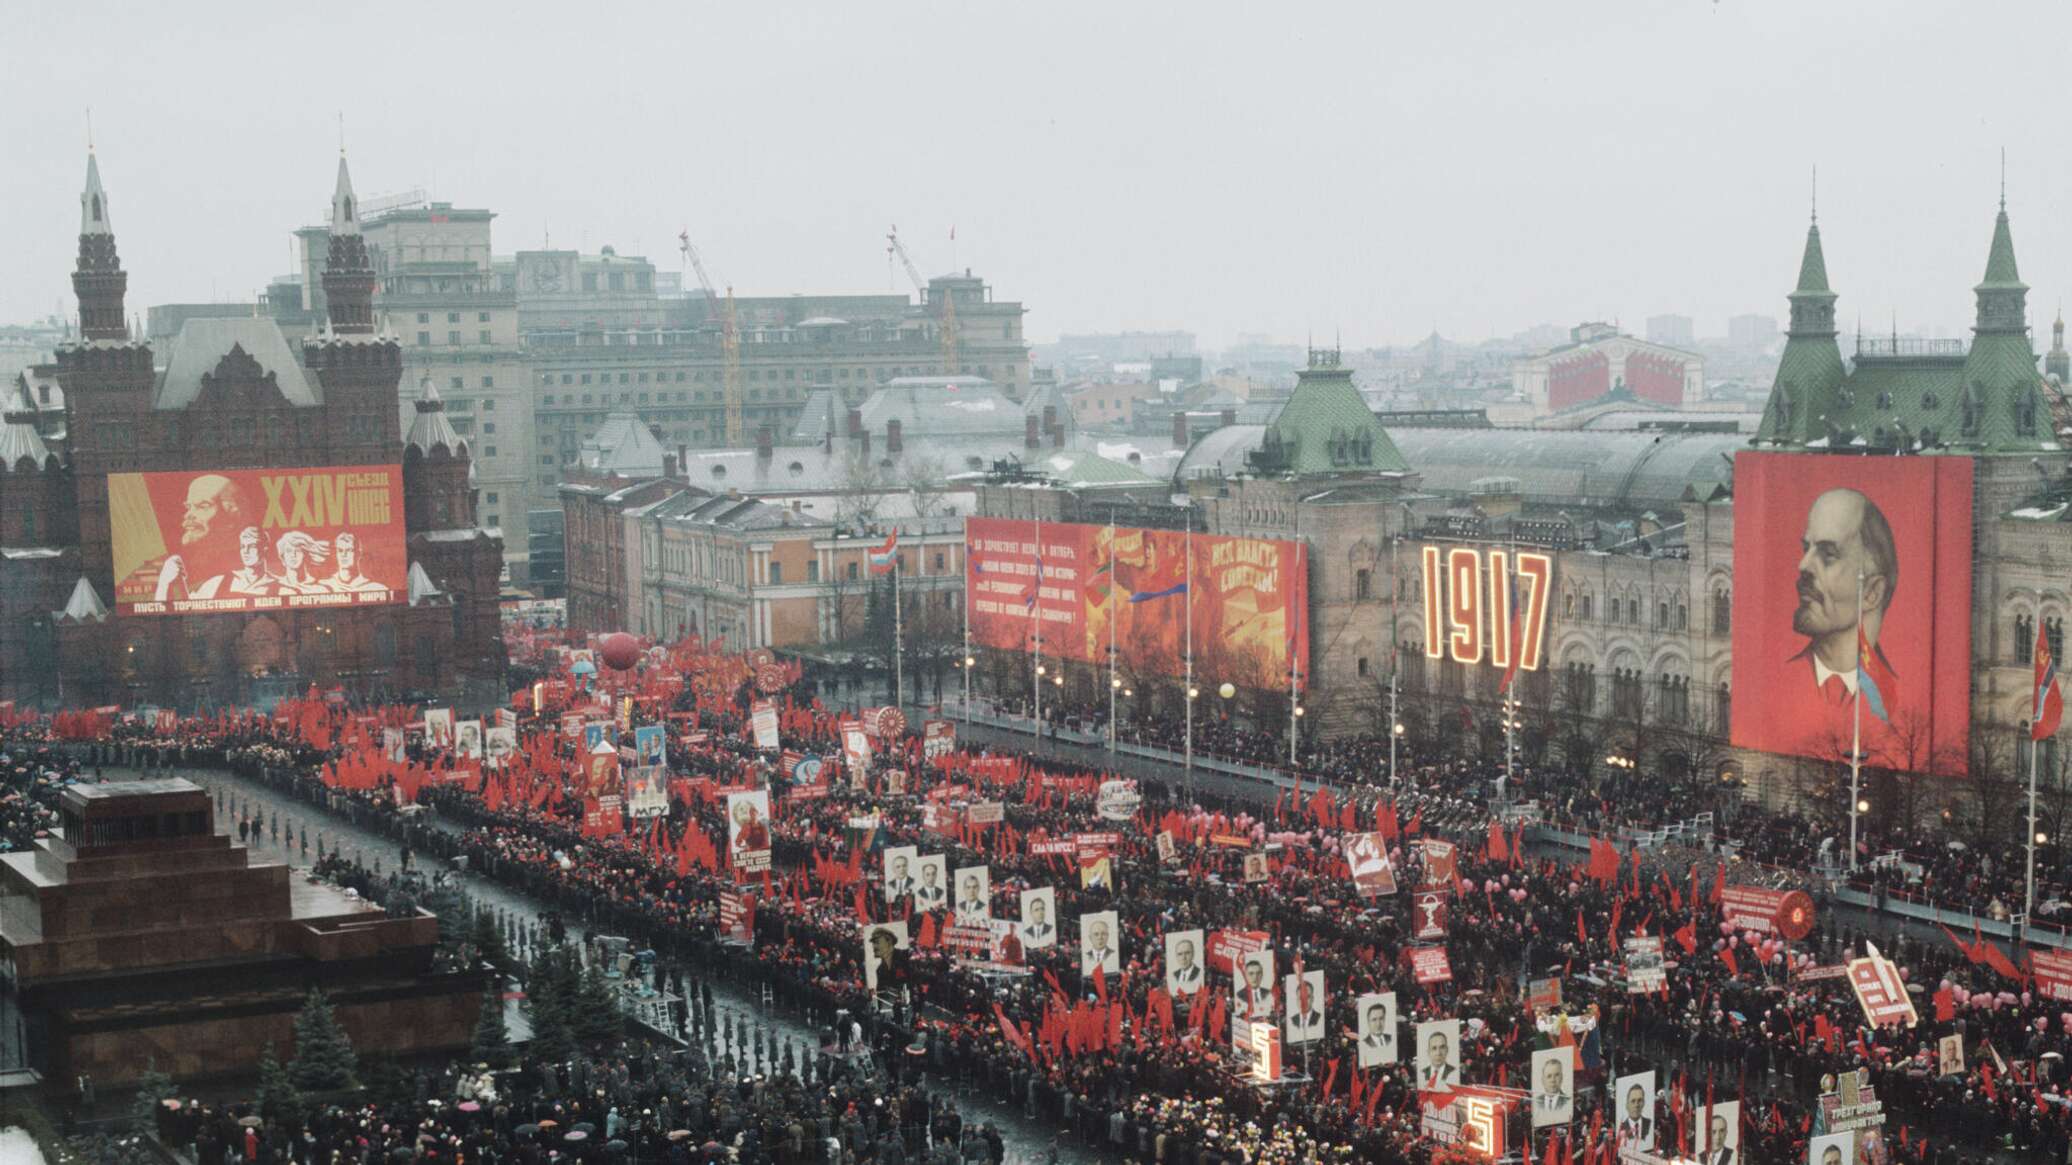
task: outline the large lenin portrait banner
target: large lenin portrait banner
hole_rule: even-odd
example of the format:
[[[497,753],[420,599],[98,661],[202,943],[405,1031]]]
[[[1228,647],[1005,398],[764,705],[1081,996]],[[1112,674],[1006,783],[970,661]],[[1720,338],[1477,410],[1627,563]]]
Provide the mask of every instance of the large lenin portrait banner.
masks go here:
[[[1285,689],[1291,658],[1306,677],[1308,648],[1306,560],[1300,543],[1134,528],[973,517],[967,521],[971,637],[978,643],[1002,650],[1030,651],[1039,626],[1044,654],[1106,667],[1111,636],[1122,663],[1138,671],[1175,676],[1183,673],[1191,605],[1195,676],[1207,686],[1227,681],[1243,687]]]
[[[1735,747],[1846,762],[1859,724],[1867,763],[1911,771],[1964,772],[1968,753],[1973,463],[1960,457],[1868,457],[1750,452],[1735,457],[1731,739]]]
[[[373,466],[112,474],[108,480],[116,609],[122,615],[238,612],[401,602],[407,595],[407,547],[399,466]]]

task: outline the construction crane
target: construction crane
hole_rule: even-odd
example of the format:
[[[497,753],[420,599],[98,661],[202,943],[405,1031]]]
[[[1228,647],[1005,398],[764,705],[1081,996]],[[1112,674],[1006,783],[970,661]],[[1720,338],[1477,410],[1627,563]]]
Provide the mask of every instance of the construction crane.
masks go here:
[[[943,375],[952,376],[958,374],[958,346],[957,325],[953,297],[946,288],[938,304],[939,337],[942,349]],[[903,265],[924,305],[929,301],[928,287],[897,235],[896,223],[888,233],[887,257],[896,256]]]
[[[679,236],[680,246],[685,262],[695,274],[708,303],[708,318],[719,322],[722,342],[724,422],[723,445],[728,448],[740,448],[745,440],[740,385],[740,358],[737,313],[732,287],[728,286],[723,305],[720,296],[706,270],[700,254],[690,239],[686,228]]]

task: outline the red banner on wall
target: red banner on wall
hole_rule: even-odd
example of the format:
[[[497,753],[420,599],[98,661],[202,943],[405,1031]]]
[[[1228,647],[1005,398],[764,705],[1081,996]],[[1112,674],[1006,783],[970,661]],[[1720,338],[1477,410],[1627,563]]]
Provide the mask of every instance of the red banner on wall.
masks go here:
[[[1860,723],[1862,748],[1872,763],[1913,772],[1961,775],[1966,771],[1970,714],[1973,464],[1968,457],[1881,457],[1745,452],[1735,457],[1732,742],[1737,747],[1830,760],[1848,758]]]
[[[406,598],[408,566],[400,468],[395,465],[112,474],[107,478],[116,611],[122,615],[245,612],[397,602]]]
[[[1291,661],[1306,674],[1308,650],[1306,560],[1299,543],[1157,530],[972,517],[967,523],[972,637],[990,647],[1026,652],[1040,633],[1044,653],[1105,666],[1110,639],[1135,670],[1178,676],[1186,654],[1186,630],[1190,606],[1196,676],[1252,688],[1285,689]]]

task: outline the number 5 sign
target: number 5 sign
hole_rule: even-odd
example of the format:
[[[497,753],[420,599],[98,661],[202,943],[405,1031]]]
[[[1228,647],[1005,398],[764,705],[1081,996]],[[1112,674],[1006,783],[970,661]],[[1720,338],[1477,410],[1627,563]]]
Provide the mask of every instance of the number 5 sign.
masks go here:
[[[1465,547],[1422,547],[1426,657],[1434,659],[1450,658],[1464,664],[1487,663],[1508,670],[1536,671],[1540,666],[1549,609],[1552,557],[1539,553]]]

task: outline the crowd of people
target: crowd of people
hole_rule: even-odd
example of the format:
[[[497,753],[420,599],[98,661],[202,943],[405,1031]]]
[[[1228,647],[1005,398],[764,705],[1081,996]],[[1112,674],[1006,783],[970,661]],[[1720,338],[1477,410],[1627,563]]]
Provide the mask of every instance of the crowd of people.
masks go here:
[[[1526,850],[1523,834],[1489,830],[1487,765],[1420,756],[1415,791],[1291,802],[1179,802],[1157,785],[1110,846],[1111,877],[1094,884],[1039,842],[1104,829],[1089,782],[1030,756],[923,762],[918,738],[882,742],[867,772],[808,798],[777,774],[768,880],[680,856],[728,832],[722,789],[763,781],[769,769],[749,735],[747,682],[723,689],[689,684],[653,715],[695,714],[698,732],[672,734],[668,763],[678,781],[664,822],[598,837],[576,796],[515,804],[490,792],[496,777],[438,783],[418,793],[441,823],[409,826],[411,843],[689,964],[768,987],[820,1017],[856,1016],[882,1045],[992,1093],[1089,1142],[1158,1161],[1430,1161],[1435,1151],[1407,1062],[1360,1071],[1346,1001],[1368,992],[1395,991],[1406,1023],[1445,1016],[1464,1022],[1460,1060],[1466,1080],[1524,1086],[1532,1051],[1573,1041],[1583,1086],[1653,1069],[1663,1127],[1687,1139],[1694,1109],[1714,1097],[1741,1101],[1738,1147],[1748,1161],[1801,1159],[1836,1074],[1862,1068],[1888,1119],[1875,1145],[1884,1162],[1965,1162],[1993,1149],[2062,1160],[2072,1133],[2064,1054],[2072,1049],[2072,1013],[1955,944],[1897,938],[1884,948],[1915,987],[1918,1028],[1871,1028],[1844,980],[1807,973],[1864,953],[1869,937],[1828,921],[1791,948],[1719,924],[1714,848],[1731,839],[1747,860],[1808,868],[1821,851],[1809,824],[1747,808],[1694,849],[1627,853],[1608,879]],[[1083,976],[1071,943],[1027,951],[1011,974],[976,967],[922,938],[866,987],[860,925],[897,918],[921,935],[949,922],[879,896],[868,855],[904,844],[990,870],[991,914],[1014,919],[1021,889],[1054,887],[1059,921],[1115,910],[1123,959],[1118,975]],[[1307,1070],[1297,1082],[1261,1089],[1233,1068],[1227,980],[1185,999],[1164,998],[1161,936],[1188,929],[1264,932],[1282,963],[1324,972],[1334,1018],[1322,1040],[1290,1055]],[[320,749],[271,721],[248,721],[155,740],[131,728],[89,745],[84,764],[132,761],[233,768],[361,822],[402,829],[392,788],[343,790],[323,777],[340,744]],[[1423,881],[1422,841],[1455,843],[1444,938],[1434,945],[1414,938],[1409,893],[1362,899],[1348,882],[1343,839],[1368,828],[1384,831],[1403,881]],[[1663,780],[1525,771],[1510,795],[1538,799],[1550,818],[1579,829],[1678,809]],[[1598,1087],[1579,1087],[1574,1116],[1554,1138],[1564,1159],[1609,1160],[1618,1122]],[[843,726],[797,686],[787,693],[784,748],[840,756]],[[1630,991],[1621,939],[1639,934],[1668,938],[1672,973],[1660,990]],[[722,941],[719,897],[744,884],[758,894],[748,946]],[[1001,803],[1002,821],[986,829],[947,827],[939,810],[952,797]],[[1419,944],[1444,947],[1452,978],[1419,983],[1404,955]],[[1963,1036],[1963,1070],[1943,1073],[1936,1039]],[[1554,977],[1564,985],[1560,1005],[1527,997],[1526,983]],[[559,737],[555,718],[522,716],[522,733]],[[1517,1113],[1507,1143],[1546,1146]],[[1247,853],[1266,853],[1265,883],[1247,881]],[[1372,743],[1335,745],[1341,763],[1357,764]],[[1101,1033],[1078,1021],[1099,1007]]]
[[[316,1105],[311,1111],[269,1119],[255,1102],[221,1105],[175,1098],[156,1109],[156,1135],[200,1165],[373,1165],[390,1161],[541,1165],[550,1162],[646,1161],[668,1165],[801,1165],[811,1162],[855,1161],[897,1165],[1000,1165],[1006,1155],[1000,1135],[990,1124],[968,1126],[949,1098],[863,1059],[785,1055],[781,1062],[741,1039],[741,1032],[713,1023],[708,1008],[704,1033],[683,1052],[663,1052],[652,1042],[630,1041],[567,1061],[492,1072],[486,1064],[460,1065],[436,1079],[418,1075],[413,1095]]]
[[[1802,812],[1753,812],[1733,837],[1743,858],[1785,870],[1842,872],[1857,889],[1915,898],[2002,921],[2021,908],[2025,895],[2026,864],[2006,850],[1953,838],[1950,812],[1941,812],[1927,826],[1901,811],[1861,819],[1854,872],[1850,872],[1846,788],[1838,788],[1831,810],[1818,816]],[[1597,765],[1595,756],[1586,764],[1516,762],[1504,793],[1536,801],[1546,820],[1580,832],[1607,834],[1660,829],[1722,804],[1742,813],[1738,787],[1725,799],[1715,773],[1687,770],[1676,774],[1654,764],[1619,767]],[[1461,757],[1422,735],[1390,738],[1382,732],[1298,740],[1299,772],[1348,788],[1387,788],[1393,776],[1408,785],[1492,792],[1506,772],[1503,763]],[[1204,714],[1191,727],[1194,756],[1286,771],[1288,750],[1283,724],[1243,721],[1219,714]],[[2039,851],[2035,919],[2072,928],[2072,884],[2054,842]],[[1120,725],[1117,739],[1180,754],[1189,734],[1181,719],[1139,717]],[[1106,732],[1105,707],[1057,701],[1046,705],[1046,719],[1101,734]],[[2002,807],[1972,806],[1967,812],[1991,818],[1988,827],[1970,831],[2020,841],[2022,808],[2010,797]]]

